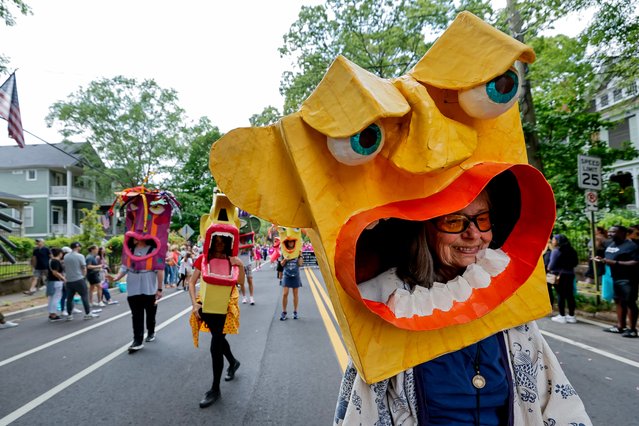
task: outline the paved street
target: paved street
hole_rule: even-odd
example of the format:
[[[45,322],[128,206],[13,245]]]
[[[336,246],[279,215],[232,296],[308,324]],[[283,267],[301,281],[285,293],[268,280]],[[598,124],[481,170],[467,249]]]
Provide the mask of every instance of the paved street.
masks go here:
[[[241,334],[227,337],[234,353],[242,363],[234,381],[222,383],[222,398],[208,409],[199,409],[198,402],[210,385],[212,375],[208,347],[211,337],[201,333],[201,348],[193,348],[188,320],[190,301],[185,291],[168,289],[158,309],[158,338],[133,356],[125,351],[131,340],[130,316],[124,293],[115,295],[121,304],[105,307],[98,320],[47,323],[45,309],[36,309],[7,318],[20,323],[19,327],[0,331],[0,424],[35,425],[71,423],[117,425],[124,424],[309,425],[331,425],[345,354],[318,269],[305,268],[299,320],[279,321],[281,290],[269,266],[254,273],[256,306],[241,305]],[[639,339],[625,339],[601,331],[602,324],[581,322],[574,325],[560,325],[543,318],[539,324],[577,391],[582,397],[595,425],[632,424],[636,417],[629,415],[639,396]]]

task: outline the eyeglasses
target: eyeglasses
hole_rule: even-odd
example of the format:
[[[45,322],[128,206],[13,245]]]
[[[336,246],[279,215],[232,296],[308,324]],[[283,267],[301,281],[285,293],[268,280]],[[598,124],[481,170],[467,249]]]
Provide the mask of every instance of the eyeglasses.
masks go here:
[[[473,216],[461,214],[450,214],[439,217],[432,220],[435,227],[440,232],[452,234],[459,234],[465,232],[471,224],[469,223],[474,223],[477,229],[481,232],[486,232],[492,229],[492,225],[490,219],[490,212],[483,212]]]

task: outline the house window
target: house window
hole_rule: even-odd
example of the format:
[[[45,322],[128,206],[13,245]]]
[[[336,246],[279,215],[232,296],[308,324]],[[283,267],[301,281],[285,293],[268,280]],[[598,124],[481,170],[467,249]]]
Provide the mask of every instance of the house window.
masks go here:
[[[23,225],[26,227],[32,227],[34,226],[33,213],[33,207],[27,206],[29,207],[24,207],[24,214]]]
[[[622,97],[622,90],[620,89],[614,89],[613,94],[613,98],[614,102],[617,102],[621,101]]]
[[[636,81],[630,84],[626,90],[628,96],[633,96],[636,94],[637,90],[637,85]]]
[[[20,211],[16,209],[11,209],[10,214],[10,216],[14,218],[15,219],[19,220],[23,219],[20,217]],[[11,226],[14,228],[18,228],[22,225],[11,222]]]
[[[621,148],[623,143],[630,141],[629,118],[626,118],[616,123],[614,127],[609,130],[609,138],[608,142],[610,147],[618,149]]]
[[[37,179],[37,170],[33,169],[28,169],[30,170],[27,170],[26,180],[29,181],[36,181]]]
[[[608,98],[608,94],[605,94],[601,96],[600,100],[600,104],[602,108],[605,107],[607,107],[609,102]]]

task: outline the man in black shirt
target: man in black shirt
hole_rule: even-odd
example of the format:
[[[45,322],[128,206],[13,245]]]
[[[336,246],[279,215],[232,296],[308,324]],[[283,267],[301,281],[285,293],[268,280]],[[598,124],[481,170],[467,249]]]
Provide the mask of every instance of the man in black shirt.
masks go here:
[[[30,290],[22,292],[27,295],[31,295],[35,293],[38,288],[38,282],[41,281],[41,286],[45,286],[49,267],[50,251],[42,238],[36,238],[36,247],[33,251],[31,261],[31,265],[33,269],[33,275],[31,281]]]
[[[637,306],[638,286],[636,271],[639,260],[639,247],[633,242],[627,239],[627,229],[620,225],[614,225],[608,229],[608,237],[612,240],[605,250],[604,257],[596,257],[595,260],[609,266],[613,280],[613,286],[617,317],[617,325],[603,330],[614,333],[621,333],[623,337],[637,338],[638,334],[636,326],[639,310]],[[626,317],[629,312],[629,328],[626,330]]]

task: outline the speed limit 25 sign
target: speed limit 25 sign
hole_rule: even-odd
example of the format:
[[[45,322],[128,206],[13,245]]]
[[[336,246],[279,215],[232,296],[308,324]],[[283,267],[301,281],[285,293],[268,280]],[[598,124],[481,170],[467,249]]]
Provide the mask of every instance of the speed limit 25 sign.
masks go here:
[[[578,186],[583,189],[602,190],[601,167],[601,159],[597,157],[578,155]]]

